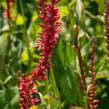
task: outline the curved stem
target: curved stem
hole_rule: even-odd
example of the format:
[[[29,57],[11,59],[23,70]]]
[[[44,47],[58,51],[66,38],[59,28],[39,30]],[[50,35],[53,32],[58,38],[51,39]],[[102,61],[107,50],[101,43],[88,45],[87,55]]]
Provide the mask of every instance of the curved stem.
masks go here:
[[[52,65],[50,60],[51,67],[50,68],[50,76],[49,76],[52,81],[52,83],[54,91],[55,92],[59,102],[59,109],[61,109],[61,101],[59,91],[57,87],[56,82],[54,75]]]
[[[18,0],[19,2],[22,15],[23,15],[24,27],[23,39],[27,47],[29,48],[29,40],[27,36],[27,28],[26,23],[25,14],[23,9],[23,5],[21,0]]]

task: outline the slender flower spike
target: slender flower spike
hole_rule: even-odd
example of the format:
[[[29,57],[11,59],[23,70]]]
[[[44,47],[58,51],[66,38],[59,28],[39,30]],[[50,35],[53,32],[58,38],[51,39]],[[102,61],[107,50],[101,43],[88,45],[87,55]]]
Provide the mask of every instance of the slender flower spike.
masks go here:
[[[33,70],[31,74],[32,74],[32,77],[26,75],[26,74],[22,76],[21,80],[20,81],[19,89],[20,93],[20,109],[27,109],[31,106],[35,105],[39,100],[38,98],[34,98],[33,95],[34,94],[38,94],[38,92],[36,88],[35,90],[33,86],[34,84],[34,80],[45,80],[46,78],[46,74],[45,74],[48,70],[50,66],[49,62],[52,56],[53,50],[55,47],[57,43],[58,38],[58,34],[61,30],[60,31],[61,22],[59,21],[60,17],[59,15],[60,15],[59,11],[56,7],[56,0],[51,0],[53,1],[49,2],[46,0],[40,0],[40,2],[37,2],[40,14],[39,18],[43,21],[42,22],[40,25],[42,28],[42,32],[38,34],[41,36],[41,37],[37,39],[36,43],[37,41],[36,47],[40,52],[41,59],[39,61],[36,67],[37,68]]]
[[[38,102],[39,102],[39,98],[33,98],[33,94],[37,94],[38,93],[37,89],[34,89],[33,86],[33,82],[30,77],[31,76],[27,76],[26,74],[24,75],[23,75],[20,81],[19,89],[20,95],[20,109],[27,109],[31,106]]]
[[[104,19],[104,28],[105,38],[107,50],[107,56],[108,54],[107,58],[108,62],[109,62],[109,0],[105,0],[105,6]]]
[[[81,50],[80,45],[79,45],[77,40],[78,38],[78,30],[79,32],[78,27],[79,26],[75,25],[74,24],[73,29],[75,32],[75,42],[74,43],[76,52],[77,52],[79,64],[80,68],[80,73],[81,71],[80,75],[81,79],[80,77],[81,81],[81,85],[84,93],[85,95],[87,91],[87,85],[85,80],[86,78],[85,74],[84,65],[82,58]]]
[[[40,52],[40,54],[41,58],[36,66],[36,70],[35,68],[32,72],[32,77],[37,80],[45,80],[46,78],[46,73],[48,70],[50,66],[49,62],[51,58],[53,53],[53,49],[54,49],[57,43],[58,37],[58,33],[62,30],[60,29],[61,23],[59,20],[60,18],[60,13],[58,8],[54,5],[56,5],[56,0],[51,0],[51,2],[49,2],[46,0],[40,0],[40,2],[37,2],[38,6],[37,6],[39,9],[40,16],[38,17],[41,19],[42,23],[40,25],[42,28],[42,32],[38,34],[41,36],[41,37],[36,40],[36,47]]]
[[[97,106],[98,100],[95,99],[96,87],[96,79],[94,69],[94,61],[96,50],[96,40],[94,37],[93,41],[92,52],[91,50],[89,65],[90,63],[89,67],[90,71],[89,70],[91,81],[90,87],[88,93],[88,109],[97,109]]]

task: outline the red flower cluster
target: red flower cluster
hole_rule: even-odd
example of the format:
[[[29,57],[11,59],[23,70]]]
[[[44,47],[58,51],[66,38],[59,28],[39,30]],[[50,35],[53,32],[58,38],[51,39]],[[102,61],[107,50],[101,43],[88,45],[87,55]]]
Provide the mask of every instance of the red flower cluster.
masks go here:
[[[20,90],[20,109],[26,109],[33,105],[40,100],[38,99],[40,98],[33,98],[33,94],[37,94],[38,93],[37,89],[34,89],[33,86],[33,82],[30,77],[25,74],[26,75],[23,75],[20,81],[19,92]]]
[[[42,24],[40,25],[42,28],[42,32],[38,34],[41,36],[41,37],[37,39],[37,43],[36,47],[40,52],[41,59],[39,61],[36,67],[37,68],[33,70],[31,74],[33,76],[31,77],[30,77],[26,75],[22,76],[20,83],[20,106],[21,108],[19,109],[26,109],[30,107],[30,106],[35,104],[35,103],[39,101],[39,99],[37,98],[33,98],[32,94],[35,93],[37,94],[38,91],[36,89],[32,89],[34,82],[34,80],[44,80],[46,79],[46,75],[45,74],[48,70],[50,66],[49,62],[52,56],[53,50],[57,44],[58,34],[61,30],[60,31],[61,22],[59,22],[60,16],[59,10],[56,8],[55,3],[56,5],[56,0],[52,0],[51,3],[48,3],[47,0],[40,0],[40,2],[37,2],[39,10],[40,10],[40,14],[39,18],[42,20]]]
[[[60,18],[59,14],[60,15],[59,9],[56,8],[55,3],[56,5],[56,0],[52,0],[51,3],[47,3],[47,0],[42,0],[39,2],[37,2],[39,10],[40,10],[40,14],[39,18],[42,20],[42,24],[41,25],[42,29],[43,29],[41,33],[38,34],[41,36],[41,37],[37,39],[37,44],[36,46],[37,48],[40,52],[41,59],[39,61],[35,70],[33,70],[32,75],[33,78],[39,80],[44,80],[46,79],[46,75],[45,74],[48,70],[50,66],[49,62],[52,56],[53,50],[55,47],[57,43],[58,35],[58,33],[62,30],[60,29],[61,23],[59,20]]]

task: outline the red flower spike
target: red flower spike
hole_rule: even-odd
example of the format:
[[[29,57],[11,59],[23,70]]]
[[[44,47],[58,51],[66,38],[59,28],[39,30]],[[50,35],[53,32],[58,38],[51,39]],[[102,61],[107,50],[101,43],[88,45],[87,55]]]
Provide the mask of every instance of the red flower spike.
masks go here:
[[[88,92],[88,109],[97,109],[98,100],[95,99],[96,91],[96,79],[95,75],[96,75],[94,71],[94,62],[96,51],[96,41],[95,36],[93,40],[92,50],[90,55],[89,68],[90,72],[89,70],[91,81],[90,86]]]
[[[39,102],[39,99],[37,98],[33,98],[33,94],[38,94],[38,90],[33,88],[34,82],[34,80],[46,80],[46,73],[48,70],[50,66],[49,62],[51,58],[53,53],[53,49],[54,49],[57,43],[58,38],[58,34],[60,31],[61,22],[59,21],[60,17],[59,10],[56,8],[55,3],[56,5],[56,0],[52,0],[51,3],[48,3],[47,0],[40,0],[40,2],[38,2],[36,1],[38,5],[40,16],[38,17],[42,20],[42,24],[39,25],[42,27],[42,32],[38,34],[41,36],[41,37],[37,39],[37,43],[35,47],[40,51],[40,54],[41,58],[38,62],[35,69],[31,72],[32,78],[26,75],[23,75],[20,81],[20,87],[19,85],[20,95],[20,109],[26,109],[33,105],[35,105],[36,102]]]
[[[42,32],[38,34],[41,36],[41,37],[37,39],[37,43],[35,47],[40,51],[40,53],[41,59],[39,60],[37,66],[36,64],[36,69],[32,71],[32,75],[33,79],[40,80],[44,80],[46,79],[46,75],[45,75],[48,70],[50,66],[49,62],[51,58],[53,53],[53,49],[54,49],[57,43],[58,37],[58,33],[62,30],[60,29],[61,23],[59,20],[60,18],[60,13],[58,7],[57,9],[55,5],[57,1],[58,0],[51,0],[51,3],[48,3],[47,0],[40,0],[40,2],[38,2],[38,6],[36,7],[38,7],[40,11],[39,10],[40,16],[38,17],[42,20],[42,24],[39,25],[42,27]]]
[[[107,0],[105,0],[104,4],[105,3],[104,7],[105,5],[104,9],[105,7],[104,14],[104,32],[105,38],[104,36],[105,39],[107,51],[107,60],[109,63],[109,1]]]

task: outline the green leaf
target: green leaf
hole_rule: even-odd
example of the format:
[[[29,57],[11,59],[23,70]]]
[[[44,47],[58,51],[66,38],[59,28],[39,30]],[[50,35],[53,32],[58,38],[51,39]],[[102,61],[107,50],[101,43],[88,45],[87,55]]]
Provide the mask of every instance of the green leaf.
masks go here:
[[[18,93],[18,87],[16,86],[14,87],[12,87],[8,89],[1,90],[0,93],[0,109],[17,109],[18,107],[18,96],[19,98]]]
[[[11,80],[12,78],[11,74],[10,76],[9,76],[5,79],[4,84],[5,84]]]
[[[65,5],[71,1],[73,0],[59,0],[58,5],[62,5],[60,6]]]
[[[69,103],[67,104],[72,104],[78,106],[84,106],[83,97],[83,95],[80,83],[80,78],[78,74],[73,71],[72,66],[68,66],[68,68],[67,66],[64,72],[62,76],[61,74],[61,93],[66,101]]]
[[[68,11],[67,6],[59,6],[60,14],[61,18],[62,18],[66,15],[68,15]]]

